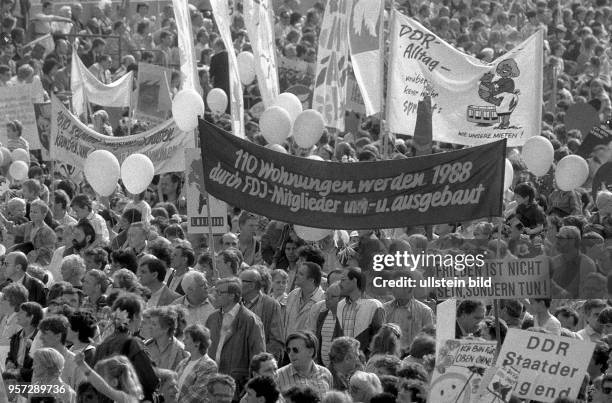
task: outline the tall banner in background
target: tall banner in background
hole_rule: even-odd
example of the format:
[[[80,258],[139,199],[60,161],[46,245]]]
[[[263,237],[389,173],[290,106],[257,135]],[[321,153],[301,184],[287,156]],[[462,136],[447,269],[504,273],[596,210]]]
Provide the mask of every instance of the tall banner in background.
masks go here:
[[[138,79],[137,94],[135,98],[134,113],[134,118],[156,123],[161,123],[171,118],[172,106],[172,98],[169,86],[172,75],[172,69],[142,62],[138,64]]]
[[[177,29],[177,35],[180,58],[180,69],[182,76],[183,89],[193,89],[202,95],[202,89],[200,85],[197,70],[197,63],[194,54],[194,46],[190,12],[187,0],[172,0]]]
[[[33,88],[33,84],[20,84],[13,86],[0,87],[0,142],[6,145],[8,140],[7,135],[6,123],[11,120],[19,120],[23,126],[22,135],[24,139],[28,141],[30,149],[36,150],[41,149],[42,145],[39,139],[32,96]]]
[[[384,58],[384,50],[383,39],[381,35],[381,26],[384,22],[384,2],[380,0],[354,0],[348,24],[348,40],[353,70],[364,100],[367,116],[380,112],[383,81],[383,76],[381,58]]]
[[[244,0],[243,11],[245,24],[252,48],[255,59],[255,70],[257,75],[258,85],[265,107],[271,106],[279,94],[279,83],[278,78],[274,29],[270,0]]]
[[[101,82],[89,71],[82,62],[74,48],[72,53],[71,78],[72,102],[74,113],[79,116],[86,111],[86,101],[97,105],[111,107],[130,107],[133,82],[133,73],[130,72],[117,80],[108,85]]]
[[[141,153],[148,156],[154,164],[156,174],[184,171],[185,167],[185,148],[195,147],[194,137],[190,134],[180,131],[172,119],[148,131],[125,137],[112,137],[99,134],[82,123],[53,96],[52,103],[51,134],[50,151],[51,159],[72,165],[78,169],[83,169],[87,156],[93,151],[102,149],[112,152],[121,164],[130,154]]]
[[[211,4],[213,11],[213,15],[222,39],[228,52],[229,63],[230,87],[230,94],[227,94],[231,109],[231,117],[233,134],[241,138],[245,138],[244,115],[243,90],[238,71],[237,60],[231,35],[230,24],[232,20],[227,0],[211,0]]]
[[[433,140],[464,145],[476,145],[506,138],[510,147],[522,146],[528,138],[540,132],[542,103],[543,33],[539,31],[513,49],[491,63],[485,63],[455,49],[414,20],[394,10],[392,19],[390,61],[387,105],[388,121],[391,132],[414,135],[418,105],[425,93],[431,94],[432,108]]]
[[[320,33],[312,108],[320,112],[324,119],[326,126],[335,128],[340,131],[344,131],[345,125],[346,87],[348,75],[349,55],[347,36],[348,19],[351,12],[353,0],[338,0],[327,2]]]

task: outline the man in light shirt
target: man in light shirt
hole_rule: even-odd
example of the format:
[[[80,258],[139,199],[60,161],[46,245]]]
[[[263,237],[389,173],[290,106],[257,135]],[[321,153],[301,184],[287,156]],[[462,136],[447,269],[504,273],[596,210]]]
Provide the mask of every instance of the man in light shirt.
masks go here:
[[[208,284],[205,275],[197,271],[193,270],[186,273],[182,278],[182,288],[185,292],[185,296],[179,296],[173,303],[173,305],[183,305],[187,310],[187,314],[186,321],[188,325],[197,324],[204,324],[212,313],[216,310],[210,301],[208,291]]]
[[[595,342],[600,341],[603,335],[601,330],[603,330],[601,325],[598,321],[598,316],[607,306],[604,300],[598,299],[592,299],[586,301],[583,307],[584,312],[586,316],[586,324],[584,328],[576,333],[584,340]]]
[[[138,278],[141,284],[146,287],[151,291],[151,296],[146,304],[147,308],[170,305],[172,303],[177,299],[180,298],[180,294],[171,291],[163,282],[167,271],[164,263],[153,255],[145,255],[140,260],[137,272]]]
[[[288,294],[284,320],[284,326],[285,340],[288,335],[300,330],[308,329],[310,310],[315,303],[324,299],[324,292],[320,286],[322,273],[321,266],[315,263],[309,262],[304,262],[298,268],[295,280],[296,288]]]
[[[527,309],[534,317],[534,327],[540,327],[558,336],[561,336],[561,324],[559,320],[550,313],[551,299],[531,299]]]

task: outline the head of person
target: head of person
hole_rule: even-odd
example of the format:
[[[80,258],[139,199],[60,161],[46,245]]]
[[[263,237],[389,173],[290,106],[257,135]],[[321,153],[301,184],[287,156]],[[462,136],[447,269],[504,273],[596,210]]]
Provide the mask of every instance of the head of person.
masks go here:
[[[372,368],[369,372],[373,373],[380,377],[384,375],[388,375],[395,376],[402,362],[396,355],[379,355],[373,356],[368,363]]]
[[[83,310],[77,310],[68,316],[69,326],[67,340],[73,344],[80,343],[84,343],[88,344],[92,342],[97,332],[97,321],[91,312]]]
[[[135,222],[129,225],[127,236],[128,245],[132,248],[139,250],[145,247],[149,234],[149,228],[146,223],[142,222]]]
[[[325,308],[335,313],[337,308],[338,303],[342,297],[342,293],[339,281],[328,286],[325,295]]]
[[[577,331],[576,327],[580,319],[578,313],[572,308],[567,306],[563,306],[556,309],[554,315],[560,322],[562,326],[567,329],[573,331]]]
[[[11,198],[7,204],[7,217],[13,220],[25,217],[26,211],[26,201],[21,198]]]
[[[271,272],[272,284],[272,290],[275,295],[280,295],[286,291],[288,280],[288,273],[281,269],[276,269]]]
[[[87,250],[83,253],[86,267],[88,271],[95,269],[100,270],[104,270],[108,262],[108,252],[99,246],[95,248]]]
[[[343,296],[348,296],[357,291],[363,293],[365,290],[365,282],[362,271],[359,267],[350,267],[343,270],[343,273],[340,282],[340,288]]]
[[[263,352],[256,355],[251,359],[250,366],[251,377],[262,376],[269,376],[274,378],[278,367],[277,361],[271,353]]]
[[[147,254],[140,259],[137,271],[138,279],[143,286],[148,287],[161,284],[165,279],[167,272],[166,265],[159,259],[152,255]]]
[[[311,262],[323,267],[325,263],[325,256],[322,250],[317,247],[310,245],[305,245],[299,247],[297,251],[298,259],[298,264],[305,262]]]
[[[192,270],[185,273],[181,281],[181,286],[188,301],[193,304],[201,304],[208,296],[209,283],[205,275],[197,270]]]
[[[370,350],[371,354],[384,354],[399,355],[401,345],[400,340],[402,335],[401,328],[396,324],[392,323],[388,323],[383,325],[373,338],[371,343]]]
[[[315,263],[309,262],[302,262],[298,267],[297,272],[295,278],[295,283],[296,287],[300,287],[304,290],[313,290],[320,286],[321,282],[322,272],[321,266]]]
[[[173,403],[177,402],[179,392],[178,383],[178,374],[172,370],[160,368],[155,368],[156,375],[158,376],[160,382],[159,389],[159,394],[164,398],[163,402]]]
[[[28,266],[28,260],[25,254],[21,252],[9,252],[5,257],[3,263],[5,267],[5,273],[6,277],[13,280],[17,280],[24,276]]]
[[[80,285],[84,276],[86,272],[86,267],[84,259],[80,255],[76,255],[72,254],[74,255],[69,255],[63,258],[61,264],[60,268],[63,280],[68,282],[74,285]]]
[[[231,403],[234,397],[236,390],[236,385],[235,381],[231,376],[224,374],[216,374],[211,376],[207,384],[208,395],[211,396],[213,401],[220,403]]]
[[[607,307],[602,310],[598,316],[597,321],[601,328],[601,333],[604,335],[608,335],[612,334],[612,307]]]
[[[40,194],[41,190],[41,186],[39,181],[35,179],[28,179],[23,182],[22,187],[23,197],[27,200],[32,201],[38,198]],[[45,206],[46,208],[46,203]]]
[[[237,235],[231,232],[228,232],[222,236],[221,242],[222,244],[222,249],[225,250],[231,248],[237,248],[238,246],[238,239]]]
[[[135,369],[131,362],[126,356],[120,355],[116,355],[97,362],[94,369],[110,386],[117,390],[123,391],[130,396],[141,400],[144,397],[142,387]]]
[[[586,316],[586,322],[591,328],[597,332],[601,332],[603,330],[598,320],[599,315],[607,306],[605,300],[599,299],[591,299],[586,301],[583,307],[584,312]]]
[[[17,315],[17,324],[25,329],[30,327],[36,329],[40,323],[43,317],[43,309],[41,305],[35,302],[23,302]]]
[[[330,348],[329,357],[333,370],[342,374],[350,374],[357,368],[360,362],[359,356],[360,346],[360,342],[352,337],[342,336],[344,337],[339,337],[333,340]]]
[[[285,256],[290,263],[295,263],[298,259],[297,251],[299,247],[303,246],[304,242],[300,239],[295,240],[290,238],[285,242],[284,249]]]
[[[320,403],[321,399],[317,391],[313,389],[313,387],[309,385],[301,385],[297,386],[293,386],[282,393],[286,403]]]
[[[96,239],[96,235],[95,230],[93,226],[88,219],[80,219],[78,223],[75,226],[72,232],[72,246],[78,251],[85,249],[94,243]]]
[[[291,364],[296,367],[305,368],[315,359],[317,352],[317,346],[318,342],[316,337],[311,331],[299,331],[291,334],[287,337],[286,346],[287,351]]]
[[[574,253],[579,252],[581,243],[581,235],[580,231],[577,227],[573,226],[566,225],[561,227],[558,232],[556,236],[556,249],[563,254],[570,254]]]
[[[242,211],[239,217],[238,221],[240,232],[241,237],[248,237],[256,235],[259,223],[259,217],[256,215],[247,211]]]
[[[149,336],[157,340],[166,340],[173,337],[175,331],[177,326],[177,316],[175,311],[166,307],[156,307],[147,309],[145,313],[149,318],[149,328],[150,334]]]
[[[177,197],[180,192],[181,178],[179,174],[173,173],[167,173],[162,176],[160,180],[160,187],[161,193],[165,196]]]
[[[71,207],[74,212],[76,216],[79,220],[86,218],[91,214],[92,210],[92,202],[88,195],[84,194],[78,194],[72,199],[71,203]]]
[[[116,330],[125,332],[129,331],[134,332],[139,329],[142,322],[143,302],[141,297],[133,293],[122,293],[114,302],[111,309],[113,313],[113,320]]]
[[[277,403],[280,393],[274,378],[269,376],[256,376],[248,381],[245,388],[246,390],[246,403]]]
[[[212,284],[216,281],[214,272],[213,267],[213,260],[211,252],[207,251],[202,253],[198,256],[194,270],[204,273],[208,281]]]
[[[48,379],[59,379],[64,367],[65,361],[64,357],[55,348],[44,347],[38,349],[32,353],[33,367],[32,365],[33,372],[32,376],[33,380]]]
[[[8,139],[16,139],[20,137],[21,137],[22,133],[23,127],[22,123],[18,120],[10,120],[6,125]]]
[[[489,341],[497,341],[497,324],[495,318],[487,317],[480,324],[480,329],[479,333],[482,338]],[[501,318],[499,321],[499,338],[502,344],[505,339],[508,329],[508,327],[504,321]]]
[[[258,270],[254,269],[246,269],[240,273],[239,277],[241,281],[242,285],[242,290],[243,296],[250,298],[254,295],[259,293],[263,286],[263,280],[261,275]]]
[[[67,195],[65,191],[60,189],[53,192],[53,202],[51,207],[54,217],[62,217],[66,212],[69,206],[70,202],[69,196]]]
[[[52,315],[45,318],[40,322],[39,327],[42,345],[45,347],[56,348],[65,346],[70,326],[68,319],[62,315]]]
[[[482,301],[470,300],[464,300],[457,306],[457,320],[462,330],[466,333],[473,333],[479,330],[479,325],[485,316],[485,307]]]
[[[22,284],[13,282],[9,284],[2,289],[2,297],[0,297],[0,304],[2,315],[8,315],[19,311],[22,304],[28,301],[29,294],[27,289]]]
[[[216,284],[216,292],[215,305],[224,311],[230,309],[242,299],[242,287],[240,279],[235,277],[231,277],[229,278],[223,278],[218,280]]]
[[[179,270],[184,269],[191,267],[195,264],[195,254],[193,249],[190,244],[186,241],[178,241],[174,247],[171,257],[171,261],[172,267]]]
[[[233,277],[238,275],[238,270],[241,264],[241,260],[238,254],[239,251],[236,249],[229,249],[219,252],[216,258],[216,264],[220,279],[221,278]]]
[[[382,386],[378,377],[376,374],[360,371],[356,371],[351,377],[349,383],[349,392],[354,401],[361,402],[369,402],[372,397],[377,394],[382,392]]]

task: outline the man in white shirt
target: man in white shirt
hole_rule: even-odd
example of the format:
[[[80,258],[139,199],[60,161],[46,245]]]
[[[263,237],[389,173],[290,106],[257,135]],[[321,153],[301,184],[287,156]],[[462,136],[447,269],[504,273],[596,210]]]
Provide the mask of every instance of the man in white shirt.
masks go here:
[[[96,235],[96,240],[101,242],[108,243],[110,237],[109,232],[104,219],[100,215],[93,211],[93,206],[91,201],[87,195],[83,194],[79,194],[74,197],[71,203],[71,206],[78,220],[84,219],[84,218],[88,219],[94,228]]]
[[[591,299],[584,302],[583,309],[586,316],[586,324],[584,328],[576,333],[584,340],[595,342],[599,341],[603,337],[601,324],[598,321],[599,314],[605,309],[607,305],[605,301],[601,299]]]
[[[534,318],[534,326],[542,328],[557,336],[561,336],[561,324],[559,320],[550,313],[551,299],[531,299],[528,306],[528,312],[532,314]]]
[[[324,292],[320,286],[322,271],[321,266],[315,263],[309,262],[304,262],[298,268],[295,280],[296,288],[288,294],[284,320],[284,340],[289,335],[299,330],[308,329],[310,310],[315,303],[324,299]]]
[[[176,305],[183,305],[187,310],[186,321],[188,325],[197,324],[205,324],[210,315],[216,310],[210,301],[208,293],[208,284],[205,275],[197,271],[193,270],[188,272],[182,277],[181,286],[185,293],[185,296],[180,296],[171,304]]]

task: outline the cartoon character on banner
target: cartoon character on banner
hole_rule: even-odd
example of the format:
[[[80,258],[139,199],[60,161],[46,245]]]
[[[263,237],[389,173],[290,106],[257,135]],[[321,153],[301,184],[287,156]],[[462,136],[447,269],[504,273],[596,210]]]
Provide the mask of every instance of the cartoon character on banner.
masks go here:
[[[494,81],[495,73],[491,72],[485,73],[481,78],[479,83],[478,94],[481,99],[495,106],[477,106],[469,105],[467,121],[481,125],[492,125],[500,122],[496,129],[506,129],[510,127],[510,116],[518,104],[520,91],[515,88],[515,83],[513,79],[520,75],[520,71],[516,62],[514,59],[506,59],[499,63],[496,68],[496,72],[499,78]]]

